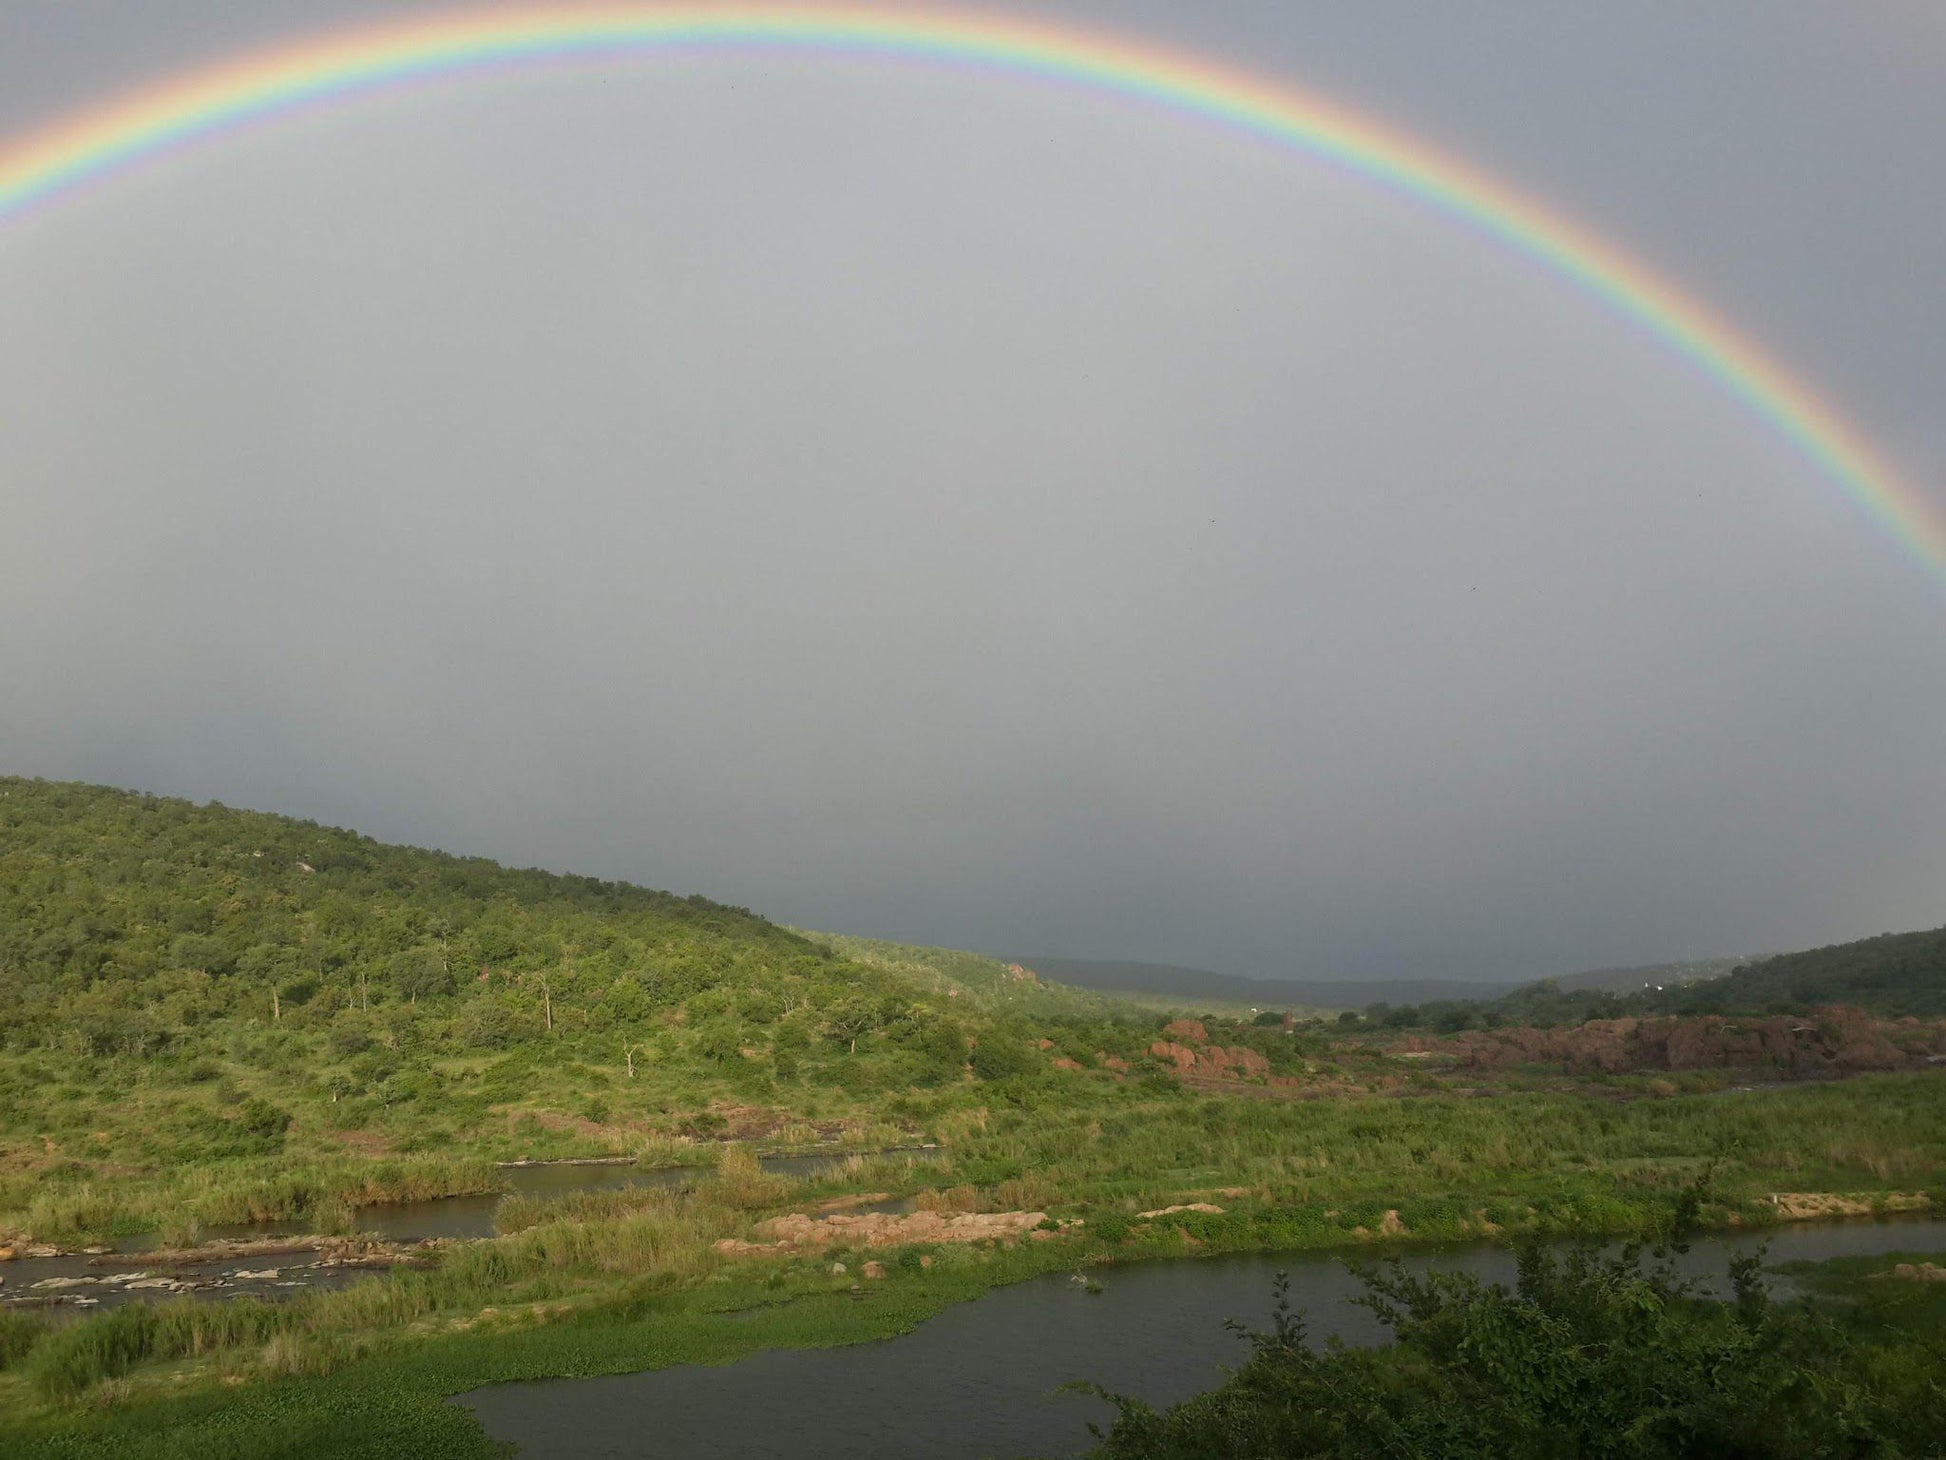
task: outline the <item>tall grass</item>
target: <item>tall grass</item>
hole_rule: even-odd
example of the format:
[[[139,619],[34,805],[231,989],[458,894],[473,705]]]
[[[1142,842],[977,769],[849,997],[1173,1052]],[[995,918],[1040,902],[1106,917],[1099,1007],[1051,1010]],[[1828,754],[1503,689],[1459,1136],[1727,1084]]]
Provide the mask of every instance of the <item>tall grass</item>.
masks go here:
[[[69,1242],[109,1234],[159,1233],[172,1245],[188,1245],[207,1227],[277,1223],[318,1226],[320,1230],[350,1230],[357,1207],[495,1190],[501,1178],[492,1163],[477,1157],[427,1154],[386,1158],[375,1163],[349,1160],[306,1162],[231,1160],[174,1168],[141,1182],[87,1180],[65,1185],[44,1184],[24,1190],[25,1205],[0,1209],[0,1230],[19,1229],[42,1241]]]
[[[187,1299],[155,1304],[133,1303],[48,1332],[29,1350],[24,1367],[27,1378],[39,1394],[48,1399],[72,1398],[104,1379],[119,1377],[142,1362],[193,1356],[262,1341],[293,1322],[293,1310],[246,1298],[224,1303],[199,1303]]]

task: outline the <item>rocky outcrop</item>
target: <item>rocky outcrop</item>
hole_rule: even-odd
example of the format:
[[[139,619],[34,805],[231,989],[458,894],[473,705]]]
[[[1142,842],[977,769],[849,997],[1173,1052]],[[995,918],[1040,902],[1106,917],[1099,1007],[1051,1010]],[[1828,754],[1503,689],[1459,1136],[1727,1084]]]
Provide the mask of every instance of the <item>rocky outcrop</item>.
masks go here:
[[[1158,1040],[1150,1046],[1149,1054],[1155,1058],[1174,1063],[1179,1074],[1188,1074],[1194,1072],[1197,1062],[1197,1052],[1189,1047],[1172,1042]]]
[[[1209,1037],[1204,1021],[1188,1019],[1178,1019],[1165,1026],[1163,1033],[1170,1040],[1207,1043]]]
[[[1242,1079],[1267,1076],[1270,1062],[1262,1055],[1246,1046],[1225,1047],[1212,1045],[1199,1050],[1180,1043],[1160,1040],[1151,1045],[1149,1053],[1153,1057],[1173,1064],[1177,1074],[1187,1077]]]
[[[1830,1008],[1806,1017],[1782,1016],[1748,1019],[1714,1016],[1595,1020],[1574,1028],[1548,1029],[1517,1027],[1463,1033],[1446,1045],[1464,1067],[1482,1069],[1515,1064],[1557,1064],[1570,1071],[1692,1070],[1714,1068],[1750,1068],[1796,1078],[1920,1067],[1946,1050],[1946,1022],[1880,1021],[1856,1009]],[[1421,1053],[1427,1041],[1413,1039],[1394,1053]]]

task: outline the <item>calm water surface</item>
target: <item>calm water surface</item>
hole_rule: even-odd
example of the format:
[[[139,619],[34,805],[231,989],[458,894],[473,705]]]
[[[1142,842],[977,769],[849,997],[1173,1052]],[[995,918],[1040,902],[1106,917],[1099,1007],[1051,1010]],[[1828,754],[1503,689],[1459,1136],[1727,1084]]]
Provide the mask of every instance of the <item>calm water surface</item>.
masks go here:
[[[1212,1387],[1248,1350],[1222,1327],[1227,1318],[1267,1327],[1275,1272],[1289,1272],[1293,1304],[1304,1311],[1314,1340],[1336,1333],[1353,1343],[1376,1343],[1385,1335],[1371,1314],[1346,1302],[1363,1290],[1338,1259],[1320,1254],[1152,1262],[1095,1271],[1105,1291],[1090,1297],[1062,1274],[1021,1283],[954,1307],[902,1337],[837,1349],[765,1351],[724,1367],[686,1367],[602,1378],[496,1385],[460,1397],[492,1435],[530,1456],[836,1460],[892,1455],[948,1460],[1071,1454],[1090,1444],[1087,1423],[1109,1424],[1112,1407],[1091,1397],[1055,1393],[1063,1383],[1085,1379],[1163,1406]],[[1926,1220],[1804,1226],[1699,1239],[1678,1265],[1691,1274],[1721,1279],[1729,1256],[1768,1242],[1770,1262],[1946,1248],[1946,1222]],[[1468,1247],[1413,1254],[1409,1262],[1511,1282],[1514,1256],[1500,1248]],[[1788,1281],[1774,1278],[1773,1291],[1788,1293]]]

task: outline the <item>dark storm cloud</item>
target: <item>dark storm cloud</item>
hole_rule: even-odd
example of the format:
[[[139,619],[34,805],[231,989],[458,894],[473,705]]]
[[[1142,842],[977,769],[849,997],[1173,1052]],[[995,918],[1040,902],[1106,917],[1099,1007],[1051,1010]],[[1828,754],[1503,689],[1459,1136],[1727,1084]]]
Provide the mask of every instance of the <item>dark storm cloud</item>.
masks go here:
[[[0,398],[8,531],[0,545],[0,763],[348,821],[371,833],[701,891],[801,923],[956,944],[1187,962],[1251,972],[1512,974],[1809,942],[1937,921],[1946,843],[1940,591],[1769,433],[1663,351],[1571,291],[1418,209],[1292,155],[1157,113],[1026,82],[803,60],[710,58],[393,97],[183,154],[0,234]],[[1761,4],[1672,16],[1658,8],[1077,7],[1061,12],[1227,53],[1396,119],[1620,236],[1779,349],[1935,482],[1946,304],[1932,284],[1946,219],[1922,178],[1946,135],[1946,36],[1913,8]],[[0,16],[0,122],[15,125],[139,76],[290,29],[291,13],[184,0],[131,13],[30,1]]]

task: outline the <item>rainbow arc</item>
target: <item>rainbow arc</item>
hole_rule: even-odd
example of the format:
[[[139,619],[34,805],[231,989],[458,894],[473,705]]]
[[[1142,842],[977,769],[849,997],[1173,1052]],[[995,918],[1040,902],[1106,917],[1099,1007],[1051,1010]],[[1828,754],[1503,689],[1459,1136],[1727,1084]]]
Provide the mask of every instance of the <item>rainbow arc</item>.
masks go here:
[[[1115,38],[992,16],[919,10],[674,4],[490,10],[326,36],[250,56],[116,100],[0,149],[0,223],[55,200],[91,179],[305,106],[454,74],[493,72],[508,65],[639,53],[766,48],[959,63],[1077,85],[1200,116],[1282,142],[1413,199],[1476,230],[1561,277],[1655,337],[1808,457],[1863,513],[1908,549],[1936,578],[1946,582],[1946,519],[1879,454],[1854,425],[1732,325],[1616,247],[1515,189],[1422,141],[1314,96],[1180,53],[1147,48]]]

